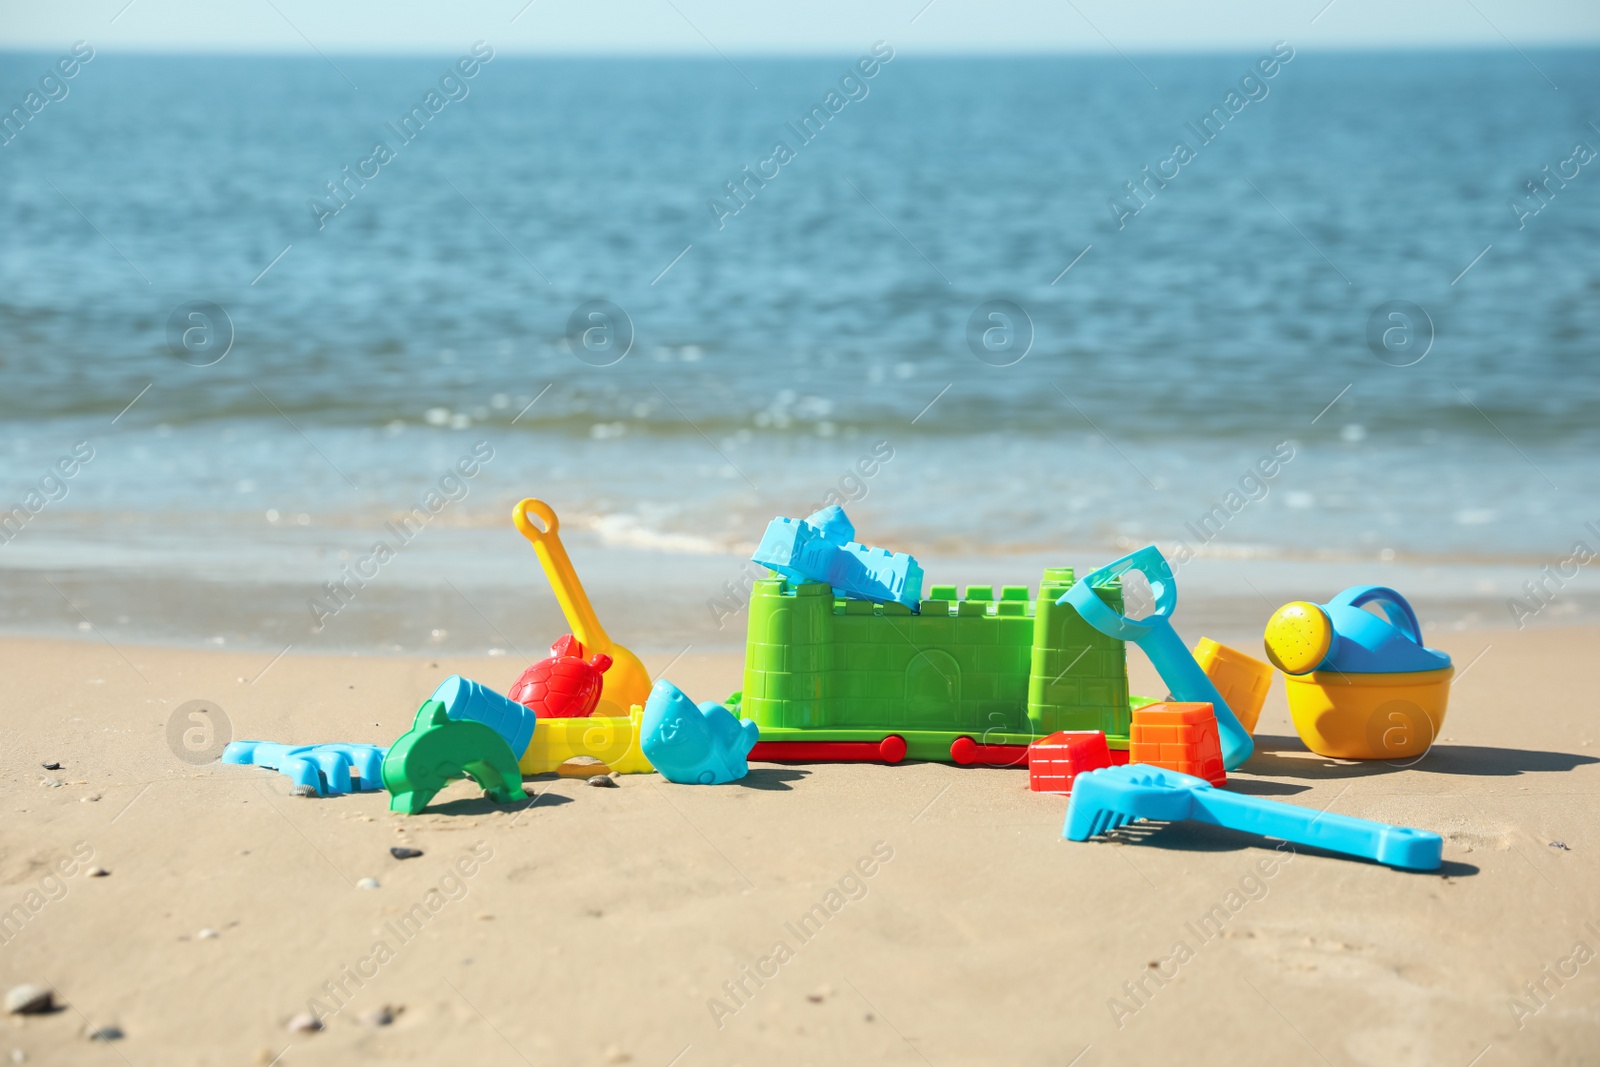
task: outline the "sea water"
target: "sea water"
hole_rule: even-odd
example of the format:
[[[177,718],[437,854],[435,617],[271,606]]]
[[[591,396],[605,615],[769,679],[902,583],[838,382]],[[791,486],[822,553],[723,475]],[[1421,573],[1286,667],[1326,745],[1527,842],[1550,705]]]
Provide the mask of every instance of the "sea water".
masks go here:
[[[797,59],[722,60],[479,57],[469,78],[454,54],[386,59],[97,55],[0,146],[0,504],[1,628],[259,647],[539,649],[562,628],[546,583],[507,516],[524,495],[549,500],[612,629],[658,649],[741,641],[742,561],[770,518],[843,502],[865,541],[924,556],[931,581],[1034,582],[1046,563],[1090,568],[1152,540],[1180,558],[1186,598],[1229,597],[1264,619],[1279,597],[1320,599],[1355,581],[1403,583],[1447,623],[1515,624],[1508,602],[1544,581],[1539,622],[1587,617],[1586,570],[1551,586],[1541,567],[1600,543],[1596,347],[1600,334],[1599,64],[1594,51],[1314,53],[1266,42],[1254,52],[1190,57],[933,58],[875,52]],[[0,55],[0,104],[21,103],[56,55]]]

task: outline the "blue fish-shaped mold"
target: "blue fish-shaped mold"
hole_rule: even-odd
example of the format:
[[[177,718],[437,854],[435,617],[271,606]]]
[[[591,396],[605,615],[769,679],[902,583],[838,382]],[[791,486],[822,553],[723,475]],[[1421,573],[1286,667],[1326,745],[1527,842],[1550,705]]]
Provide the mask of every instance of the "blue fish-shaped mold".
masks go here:
[[[756,722],[736,718],[725,706],[709,701],[697,705],[668,680],[656,681],[644,709],[641,727],[641,748],[646,758],[667,780],[681,784],[722,784],[743,778],[748,770],[747,757],[760,735]]]

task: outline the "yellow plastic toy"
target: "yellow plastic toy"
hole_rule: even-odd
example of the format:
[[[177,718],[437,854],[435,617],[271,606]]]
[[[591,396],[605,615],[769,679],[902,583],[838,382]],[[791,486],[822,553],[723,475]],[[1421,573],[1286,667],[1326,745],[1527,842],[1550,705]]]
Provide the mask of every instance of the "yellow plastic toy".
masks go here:
[[[643,705],[648,699],[652,683],[647,670],[636,655],[623,646],[613,643],[600,623],[559,538],[559,521],[553,509],[543,501],[527,497],[513,508],[513,520],[517,528],[533,545],[573,634],[589,654],[604,653],[614,661],[605,677],[599,705],[593,717],[626,718],[632,705]],[[531,511],[546,527],[541,531],[528,516]]]
[[[1239,720],[1245,731],[1253,734],[1273,678],[1273,666],[1208,638],[1201,637],[1194,650],[1194,658]]]
[[[586,718],[549,718],[538,720],[531,742],[519,761],[520,770],[525,774],[552,773],[573,757],[587,756],[599,759],[612,771],[619,773],[648,773],[654,770],[639,746],[639,731],[643,713],[642,706],[634,706],[628,716],[605,716],[596,714]]]
[[[1307,747],[1320,755],[1341,759],[1401,759],[1423,755],[1439,736],[1447,706],[1453,666],[1434,671],[1360,674],[1344,674],[1320,670],[1304,676],[1284,676],[1292,721]]]
[[[1270,618],[1263,637],[1268,658],[1284,672],[1291,716],[1302,741],[1316,754],[1343,759],[1392,759],[1420,756],[1437,740],[1444,720],[1453,668],[1448,654],[1423,646],[1419,626],[1410,605],[1394,590],[1370,585],[1345,590],[1325,605],[1297,601],[1283,606]],[[1368,602],[1382,607],[1388,621],[1361,608]]]

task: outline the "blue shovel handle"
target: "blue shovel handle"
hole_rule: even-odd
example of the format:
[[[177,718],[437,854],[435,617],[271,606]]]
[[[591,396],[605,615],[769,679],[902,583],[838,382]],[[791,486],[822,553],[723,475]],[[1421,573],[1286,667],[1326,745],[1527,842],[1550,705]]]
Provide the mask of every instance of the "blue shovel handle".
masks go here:
[[[1169,617],[1176,604],[1176,590],[1169,564],[1154,546],[1149,546],[1095,571],[1068,589],[1056,603],[1070,603],[1085,621],[1107,636],[1136,643],[1146,654],[1176,701],[1212,703],[1218,725],[1224,768],[1231,771],[1243,765],[1253,752],[1253,740],[1170,624]],[[1149,579],[1157,599],[1157,613],[1142,620],[1131,620],[1112,609],[1094,592],[1094,588],[1131,569],[1141,570]]]

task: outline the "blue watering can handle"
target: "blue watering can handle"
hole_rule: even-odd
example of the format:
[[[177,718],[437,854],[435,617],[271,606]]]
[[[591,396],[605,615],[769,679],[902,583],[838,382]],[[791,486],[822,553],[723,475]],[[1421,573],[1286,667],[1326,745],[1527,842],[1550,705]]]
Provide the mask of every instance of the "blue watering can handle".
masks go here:
[[[1403,596],[1391,588],[1379,586],[1361,586],[1345,590],[1334,599],[1333,603],[1342,603],[1356,609],[1370,603],[1376,603],[1383,607],[1391,622],[1416,644],[1423,645],[1420,626],[1412,608]]]

